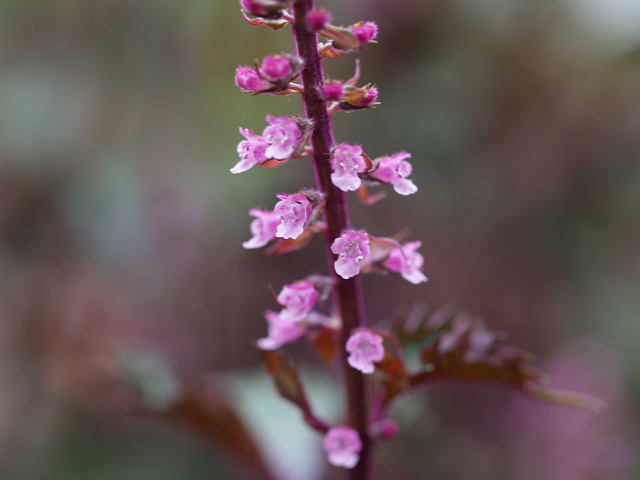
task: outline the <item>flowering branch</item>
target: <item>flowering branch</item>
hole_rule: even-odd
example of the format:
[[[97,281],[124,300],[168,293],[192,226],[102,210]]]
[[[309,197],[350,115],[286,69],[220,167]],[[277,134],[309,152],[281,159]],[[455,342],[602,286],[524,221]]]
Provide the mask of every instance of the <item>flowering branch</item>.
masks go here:
[[[303,248],[315,233],[324,234],[331,275],[313,275],[284,286],[279,294],[272,294],[281,311],[265,311],[269,335],[256,341],[279,394],[299,408],[309,426],[324,435],[323,445],[330,464],[348,469],[350,480],[370,480],[373,441],[390,439],[398,433],[398,427],[388,416],[388,406],[395,397],[415,387],[441,380],[491,381],[514,387],[531,396],[545,401],[590,407],[594,405],[582,397],[546,390],[541,385],[542,376],[528,365],[530,356],[503,345],[497,335],[486,331],[482,325],[454,316],[451,324],[430,319],[419,327],[430,331],[429,340],[422,351],[423,368],[411,373],[403,361],[403,337],[390,331],[366,328],[360,275],[370,273],[393,274],[415,285],[428,280],[422,271],[424,258],[418,251],[421,241],[401,243],[400,238],[375,237],[364,229],[355,229],[350,221],[347,194],[354,191],[364,204],[370,205],[384,198],[384,193],[369,194],[370,187],[386,187],[403,196],[418,191],[411,178],[410,152],[402,152],[371,159],[360,145],[336,144],[331,117],[339,112],[373,108],[377,105],[378,89],[370,84],[356,87],[361,75],[359,62],[354,77],[344,82],[324,78],[323,59],[336,57],[375,42],[378,29],[374,22],[362,22],[346,27],[332,25],[330,12],[315,8],[315,0],[240,0],[245,18],[253,25],[266,25],[276,30],[292,24],[296,48],[295,54],[269,55],[253,68],[243,64],[236,71],[236,84],[246,93],[280,95],[301,94],[305,117],[266,117],[269,124],[260,136],[247,129],[239,129],[245,139],[237,146],[241,159],[230,171],[238,174],[256,166],[273,168],[310,155],[318,188],[278,194],[274,210],[252,209],[251,239],[243,243],[244,248],[261,248],[272,242],[266,253],[280,254]],[[297,340],[307,339],[322,359],[329,362],[339,355],[346,396],[346,422],[333,427],[313,413],[296,367],[278,350]],[[329,316],[317,311],[328,302]],[[329,42],[319,44],[319,35]]]
[[[314,0],[297,0],[294,4],[294,33],[298,55],[304,60],[305,66],[301,75],[303,87],[303,101],[307,118],[311,120],[314,128],[311,140],[313,151],[313,163],[317,183],[325,198],[325,219],[327,226],[325,233],[326,244],[329,249],[328,255],[333,264],[334,254],[331,250],[331,245],[344,231],[351,228],[346,194],[332,183],[331,177],[332,173],[330,157],[335,144],[331,117],[321,93],[324,80],[322,60],[318,52],[317,35],[307,22],[307,15],[314,10]],[[363,374],[349,366],[347,362],[346,351],[342,349],[342,362],[347,392],[347,405],[348,423],[358,432],[362,446],[359,462],[351,472],[351,479],[368,479],[370,457],[370,445],[367,422],[368,405],[365,378]],[[343,278],[334,271],[338,307],[342,321],[341,344],[345,345],[353,329],[365,326],[362,296],[359,277]]]

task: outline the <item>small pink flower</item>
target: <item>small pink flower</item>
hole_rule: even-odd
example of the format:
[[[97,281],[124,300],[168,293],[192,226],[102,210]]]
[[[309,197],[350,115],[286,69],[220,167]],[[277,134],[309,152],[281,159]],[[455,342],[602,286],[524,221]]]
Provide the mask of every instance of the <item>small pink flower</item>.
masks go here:
[[[264,350],[274,350],[279,348],[284,345],[295,341],[302,337],[306,331],[306,327],[300,323],[284,319],[280,314],[272,311],[265,311],[265,317],[268,323],[268,336],[257,341],[257,345]]]
[[[344,426],[331,428],[324,438],[323,442],[323,446],[328,456],[328,462],[335,466],[347,468],[352,468],[359,462],[359,455],[362,449],[362,442],[356,430],[350,427]]]
[[[307,315],[314,307],[318,297],[318,292],[313,283],[308,281],[301,281],[291,284],[285,285],[279,294],[277,300],[284,308],[280,314],[281,318],[291,321],[298,321],[304,319]]]
[[[322,89],[322,94],[323,98],[327,101],[340,101],[345,94],[345,88],[343,83],[335,80],[331,80],[324,83]]]
[[[352,31],[358,40],[358,41],[361,46],[368,43],[372,42],[377,36],[378,32],[378,25],[374,22],[366,22],[364,23],[357,24],[352,27]]]
[[[276,239],[276,233],[280,220],[276,214],[272,212],[260,209],[253,209],[248,213],[255,217],[250,226],[250,229],[253,236],[250,240],[243,242],[243,247],[246,249],[251,249],[263,247],[272,240]]]
[[[340,144],[333,152],[330,159],[333,172],[331,176],[332,183],[343,191],[353,191],[357,189],[361,186],[361,180],[358,174],[367,171],[367,164],[362,155],[363,151],[360,146],[354,146],[347,144]]]
[[[246,65],[241,65],[236,70],[235,83],[243,92],[259,92],[270,89],[275,86],[272,83],[260,77],[255,69]]]
[[[275,205],[274,212],[278,217],[281,223],[277,226],[276,236],[281,238],[290,239],[298,238],[303,232],[308,221],[309,221],[313,208],[312,204],[306,195],[298,193],[296,194],[278,194],[277,197],[281,200]]]
[[[293,154],[302,134],[298,123],[294,120],[287,117],[275,117],[267,114],[267,120],[271,125],[265,128],[263,132],[263,136],[269,144],[265,152],[266,157],[279,160],[290,158]]]
[[[294,74],[294,68],[290,57],[283,55],[269,55],[263,59],[260,69],[263,76],[270,81],[274,83],[284,82],[288,82]]]
[[[369,243],[369,235],[363,231],[348,230],[339,237],[335,239],[330,248],[334,254],[338,255],[338,259],[334,262],[334,267],[337,274],[346,279],[353,277],[359,273],[363,264],[369,261],[371,257],[371,251]]]
[[[352,367],[366,374],[374,373],[375,368],[374,363],[382,360],[384,356],[383,338],[380,336],[368,330],[359,330],[352,334],[346,344],[346,349],[351,355],[346,359]]]
[[[311,11],[307,15],[307,21],[312,30],[317,31],[321,30],[331,21],[332,17],[331,13],[325,9],[320,9]]]
[[[399,274],[408,281],[414,284],[418,284],[427,281],[427,277],[422,273],[421,269],[424,263],[424,257],[416,251],[422,244],[421,240],[404,244],[401,249],[397,248],[393,249],[381,264],[390,271]]]
[[[391,184],[396,192],[402,195],[408,195],[416,192],[417,188],[413,182],[405,177],[410,175],[412,171],[412,165],[404,159],[411,158],[411,154],[406,152],[400,152],[390,156],[381,158],[376,169],[370,176],[383,182]]]
[[[242,160],[236,164],[230,171],[235,174],[243,172],[250,169],[250,168],[267,160],[268,158],[266,154],[269,145],[264,137],[255,135],[251,129],[240,128],[240,132],[247,140],[241,141],[238,145],[237,150]]]

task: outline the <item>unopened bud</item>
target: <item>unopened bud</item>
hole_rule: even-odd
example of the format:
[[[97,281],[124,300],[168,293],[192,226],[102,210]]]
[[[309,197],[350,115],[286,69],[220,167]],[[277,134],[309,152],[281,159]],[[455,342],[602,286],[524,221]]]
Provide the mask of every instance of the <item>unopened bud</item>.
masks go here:
[[[324,83],[322,89],[322,94],[323,98],[327,101],[337,101],[341,100],[345,93],[345,88],[343,83],[339,81],[332,80]]]
[[[240,4],[243,10],[252,15],[265,18],[278,18],[282,15],[281,11],[288,7],[293,2],[290,0],[240,0]]]
[[[260,92],[271,89],[274,85],[270,82],[262,78],[255,70],[255,69],[246,65],[241,65],[236,70],[235,83],[243,92]]]
[[[351,30],[356,37],[358,41],[360,46],[371,42],[377,37],[378,31],[378,25],[374,22],[361,22],[356,24],[351,27]]]
[[[314,31],[318,31],[324,28],[328,25],[332,18],[331,14],[328,10],[324,9],[317,9],[319,10],[314,10],[308,13],[307,17],[307,21],[310,28]]]

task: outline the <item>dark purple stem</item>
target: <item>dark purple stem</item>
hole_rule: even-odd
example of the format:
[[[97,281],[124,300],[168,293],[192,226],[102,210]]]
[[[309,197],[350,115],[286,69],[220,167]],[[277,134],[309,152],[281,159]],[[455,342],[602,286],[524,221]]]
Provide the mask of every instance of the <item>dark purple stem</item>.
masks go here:
[[[313,122],[313,133],[311,139],[313,151],[313,163],[318,186],[325,196],[325,219],[327,226],[325,234],[327,244],[330,267],[336,282],[336,295],[342,320],[341,344],[344,346],[352,330],[366,325],[364,313],[361,287],[359,276],[346,280],[336,275],[333,265],[336,258],[329,247],[344,230],[351,228],[346,194],[332,184],[331,177],[330,154],[335,145],[332,123],[326,104],[320,93],[324,78],[322,59],[318,52],[317,34],[308,28],[306,20],[307,13],[315,7],[315,0],[296,0],[293,6],[294,16],[294,33],[298,55],[304,60],[305,66],[301,74],[303,89],[302,95],[307,118]],[[366,480],[370,477],[371,441],[368,432],[368,410],[367,387],[364,375],[347,364],[346,359],[346,351],[342,347],[341,356],[346,386],[349,424],[358,431],[363,444],[359,462],[349,473],[350,480]]]

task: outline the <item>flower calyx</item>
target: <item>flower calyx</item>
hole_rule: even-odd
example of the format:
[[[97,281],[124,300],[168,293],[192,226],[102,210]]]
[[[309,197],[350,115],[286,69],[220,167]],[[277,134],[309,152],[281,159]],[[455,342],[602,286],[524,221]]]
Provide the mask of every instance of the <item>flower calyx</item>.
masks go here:
[[[279,26],[275,26],[282,21],[285,11],[293,2],[293,0],[240,0],[243,15],[252,25],[267,25],[273,28],[280,28],[290,22],[289,19],[284,19],[286,23]],[[251,15],[258,18],[252,19],[247,15]]]

